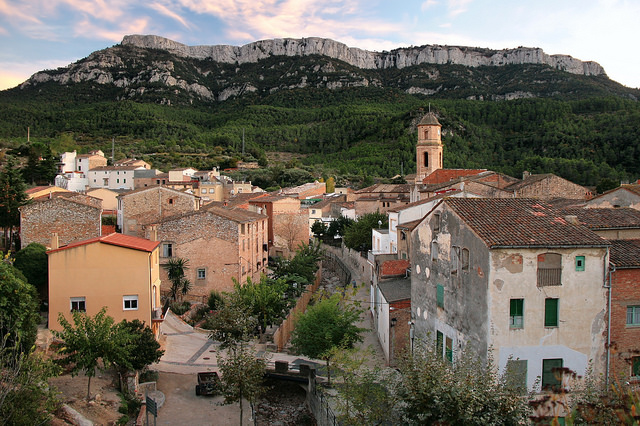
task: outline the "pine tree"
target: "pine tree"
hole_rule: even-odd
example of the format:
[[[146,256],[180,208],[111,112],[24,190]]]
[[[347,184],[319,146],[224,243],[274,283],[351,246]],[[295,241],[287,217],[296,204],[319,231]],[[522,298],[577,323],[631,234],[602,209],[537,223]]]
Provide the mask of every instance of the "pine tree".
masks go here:
[[[26,187],[25,183],[15,161],[12,157],[7,157],[7,162],[2,172],[0,172],[0,226],[4,231],[5,250],[11,249],[13,242],[13,231],[14,227],[18,227],[20,222],[20,213],[19,208],[29,202],[28,197],[25,191]]]

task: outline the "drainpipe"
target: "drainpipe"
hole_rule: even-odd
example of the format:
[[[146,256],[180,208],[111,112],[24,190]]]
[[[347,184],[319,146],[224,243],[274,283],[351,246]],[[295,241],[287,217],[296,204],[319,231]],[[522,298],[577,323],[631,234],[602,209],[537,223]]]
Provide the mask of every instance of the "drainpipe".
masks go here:
[[[609,263],[610,267],[608,280],[608,286],[606,276],[605,279],[605,283],[604,288],[608,289],[608,314],[607,333],[606,356],[606,366],[605,383],[607,387],[609,383],[610,368],[611,348],[610,350],[611,342],[611,316],[612,294],[612,275],[616,270],[614,263]]]

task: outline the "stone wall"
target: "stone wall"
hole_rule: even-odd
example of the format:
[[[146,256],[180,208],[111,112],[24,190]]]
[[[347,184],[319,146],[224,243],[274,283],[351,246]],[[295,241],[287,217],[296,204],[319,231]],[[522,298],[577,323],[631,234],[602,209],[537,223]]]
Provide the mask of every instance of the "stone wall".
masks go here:
[[[82,204],[59,197],[43,201],[34,202],[21,208],[21,221],[20,234],[22,247],[26,247],[29,243],[35,242],[50,247],[52,233],[58,233],[59,246],[78,241],[101,236],[101,218],[102,208]]]

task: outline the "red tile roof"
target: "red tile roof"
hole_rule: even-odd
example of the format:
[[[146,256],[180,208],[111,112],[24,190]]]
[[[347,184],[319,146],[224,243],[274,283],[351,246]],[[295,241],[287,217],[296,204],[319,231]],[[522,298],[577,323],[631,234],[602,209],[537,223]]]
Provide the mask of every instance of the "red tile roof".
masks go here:
[[[433,172],[424,178],[422,182],[424,184],[435,184],[446,183],[452,180],[467,176],[474,176],[487,171],[487,169],[438,169]]]
[[[611,240],[610,261],[614,264],[616,268],[640,268],[640,240],[636,239],[634,240]]]
[[[550,204],[534,199],[500,199],[478,198],[448,198],[443,200],[485,243],[489,248],[502,247],[582,247],[589,246],[604,247],[609,246],[608,242],[583,225],[568,222],[565,218],[566,214],[553,208]]]
[[[577,217],[578,221],[590,229],[594,230],[613,229],[636,229],[640,228],[640,211],[630,208],[567,208],[562,210],[565,215]]]
[[[51,253],[81,246],[96,243],[96,242],[113,245],[136,250],[151,252],[160,244],[158,241],[153,241],[133,236],[116,233],[113,233],[108,235],[89,239],[68,244],[57,249],[50,250],[46,253]]]

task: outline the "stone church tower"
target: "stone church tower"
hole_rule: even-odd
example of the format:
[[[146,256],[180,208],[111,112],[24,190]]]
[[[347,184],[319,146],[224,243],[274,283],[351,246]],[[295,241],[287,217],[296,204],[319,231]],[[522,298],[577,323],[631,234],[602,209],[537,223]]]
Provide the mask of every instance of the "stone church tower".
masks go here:
[[[418,126],[418,137],[416,151],[416,184],[421,183],[424,178],[436,170],[443,168],[443,146],[441,140],[441,126],[434,113],[430,112],[422,118]]]

